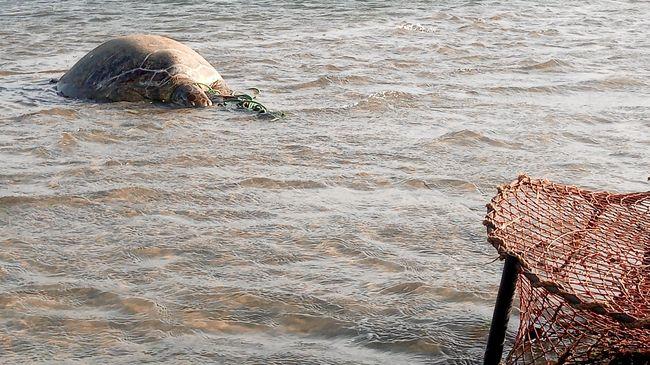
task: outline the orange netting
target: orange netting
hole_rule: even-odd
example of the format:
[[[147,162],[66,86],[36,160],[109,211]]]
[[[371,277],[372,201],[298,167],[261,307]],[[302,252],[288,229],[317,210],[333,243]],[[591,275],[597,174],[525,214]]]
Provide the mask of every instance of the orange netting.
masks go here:
[[[615,194],[604,192],[594,192],[541,180],[534,180],[522,175],[517,181],[499,188],[499,193],[488,205],[488,212],[484,223],[488,229],[488,240],[502,256],[509,255],[518,259],[520,270],[517,288],[520,299],[520,324],[514,345],[506,360],[510,364],[650,364],[650,193]]]

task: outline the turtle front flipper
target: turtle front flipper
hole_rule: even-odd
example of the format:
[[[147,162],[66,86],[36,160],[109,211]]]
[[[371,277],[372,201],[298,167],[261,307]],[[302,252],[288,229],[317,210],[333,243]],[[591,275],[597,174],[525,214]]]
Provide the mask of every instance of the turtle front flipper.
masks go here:
[[[212,102],[200,86],[193,83],[185,83],[176,87],[171,96],[170,101],[175,104],[182,106],[189,107],[204,107],[211,106]]]

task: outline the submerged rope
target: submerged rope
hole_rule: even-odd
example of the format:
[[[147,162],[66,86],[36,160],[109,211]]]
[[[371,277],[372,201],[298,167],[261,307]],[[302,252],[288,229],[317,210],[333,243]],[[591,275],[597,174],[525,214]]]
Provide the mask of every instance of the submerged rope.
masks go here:
[[[228,103],[234,103],[237,107],[259,113],[260,115],[272,117],[275,120],[285,115],[281,112],[273,112],[261,103],[255,100],[255,96],[247,94],[223,95],[217,90],[206,84],[200,83],[196,83],[196,85],[206,89],[205,91],[210,95],[221,97],[221,104],[225,105]],[[255,88],[254,89],[259,93],[259,89]]]

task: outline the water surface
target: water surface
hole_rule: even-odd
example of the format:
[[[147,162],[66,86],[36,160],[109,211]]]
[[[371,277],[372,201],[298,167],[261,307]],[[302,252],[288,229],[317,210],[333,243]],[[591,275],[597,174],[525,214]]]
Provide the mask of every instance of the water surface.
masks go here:
[[[648,2],[599,0],[584,4],[520,1],[475,1],[311,2],[174,2],[70,1],[65,3],[0,1],[0,363],[59,363],[390,364],[480,364],[501,267],[481,225],[485,204],[498,186],[522,172],[590,188],[623,191],[648,190],[650,154],[650,23]],[[48,80],[58,77],[91,49],[107,39],[134,32],[166,35],[190,45],[212,63],[235,89],[261,88],[261,102],[288,115],[273,123],[243,112],[217,108],[182,110],[144,103],[99,104],[58,97]]]

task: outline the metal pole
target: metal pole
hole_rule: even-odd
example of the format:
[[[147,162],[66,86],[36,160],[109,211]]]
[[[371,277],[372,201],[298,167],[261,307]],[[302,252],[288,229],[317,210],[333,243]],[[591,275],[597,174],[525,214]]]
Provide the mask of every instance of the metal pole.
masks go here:
[[[516,286],[518,271],[518,261],[514,257],[507,255],[505,261],[497,298],[495,305],[484,358],[484,365],[498,365],[502,357],[505,337]]]

